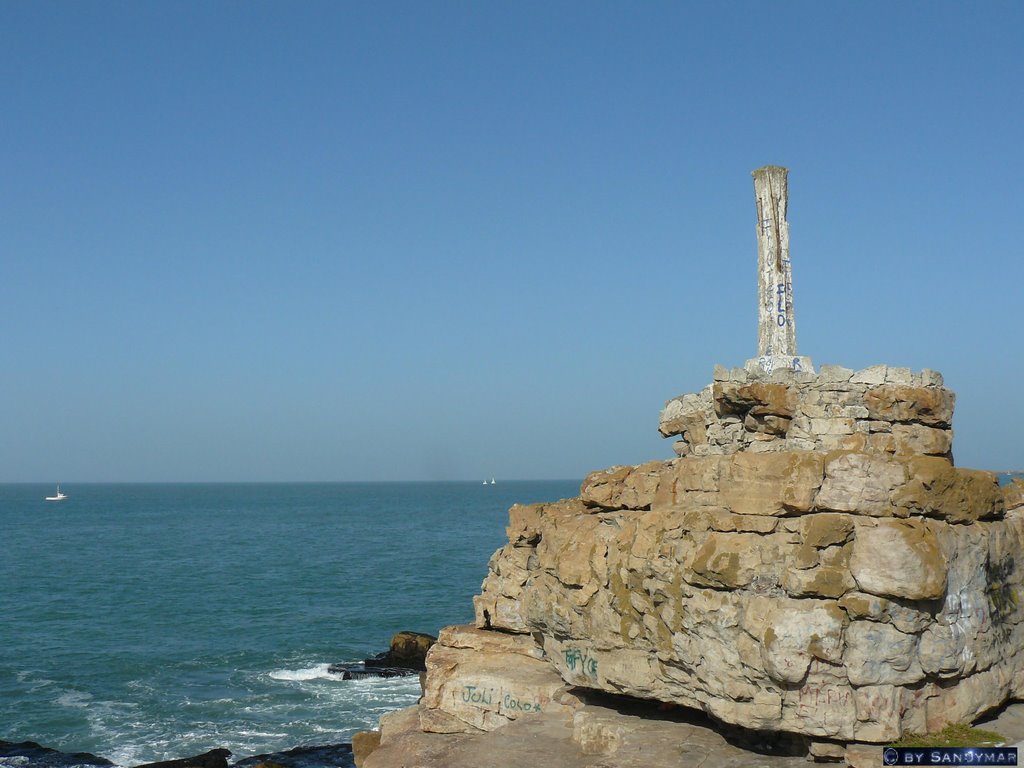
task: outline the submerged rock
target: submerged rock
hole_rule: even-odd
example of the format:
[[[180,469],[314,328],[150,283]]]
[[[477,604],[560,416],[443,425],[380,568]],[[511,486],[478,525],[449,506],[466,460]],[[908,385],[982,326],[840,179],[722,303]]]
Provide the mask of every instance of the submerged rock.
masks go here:
[[[333,664],[328,667],[329,674],[340,675],[342,680],[354,680],[370,678],[389,678],[415,675],[420,673],[416,670],[406,667],[367,667],[362,664]]]

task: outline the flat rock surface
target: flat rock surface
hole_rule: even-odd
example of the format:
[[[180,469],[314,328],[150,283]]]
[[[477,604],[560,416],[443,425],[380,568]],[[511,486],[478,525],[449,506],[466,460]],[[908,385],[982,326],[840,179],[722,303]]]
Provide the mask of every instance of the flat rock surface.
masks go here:
[[[398,768],[403,765],[424,768],[477,768],[499,757],[502,764],[549,766],[553,768],[742,768],[807,768],[806,757],[772,753],[767,745],[747,744],[743,746],[732,743],[698,715],[671,712],[656,720],[627,709],[587,703],[572,716],[540,714],[521,718],[491,732],[447,734],[424,733],[415,727],[415,717],[401,718],[401,725],[385,727],[381,746],[367,757],[361,768]]]

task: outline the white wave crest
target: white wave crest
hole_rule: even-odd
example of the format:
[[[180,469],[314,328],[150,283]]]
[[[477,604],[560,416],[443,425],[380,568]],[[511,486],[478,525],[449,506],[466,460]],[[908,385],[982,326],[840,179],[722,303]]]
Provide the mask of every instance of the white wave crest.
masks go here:
[[[328,672],[329,664],[325,663],[294,670],[285,669],[275,670],[269,673],[269,677],[276,680],[289,681],[306,681],[324,678],[329,678],[334,677]]]

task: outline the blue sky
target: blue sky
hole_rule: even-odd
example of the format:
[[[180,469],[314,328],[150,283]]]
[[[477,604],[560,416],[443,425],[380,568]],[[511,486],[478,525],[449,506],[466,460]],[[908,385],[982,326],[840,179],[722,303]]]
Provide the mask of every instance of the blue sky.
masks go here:
[[[1024,468],[1021,335],[1024,82],[1024,4],[1007,3],[220,2],[17,2],[0,0],[0,340],[0,481],[346,480],[576,478],[598,468],[673,456],[656,427],[663,401],[709,383],[714,364],[739,365],[756,353],[756,248],[751,170],[769,163],[790,168],[790,222],[798,344],[816,362],[859,368],[878,363],[940,370],[957,394],[956,463],[992,469]]]

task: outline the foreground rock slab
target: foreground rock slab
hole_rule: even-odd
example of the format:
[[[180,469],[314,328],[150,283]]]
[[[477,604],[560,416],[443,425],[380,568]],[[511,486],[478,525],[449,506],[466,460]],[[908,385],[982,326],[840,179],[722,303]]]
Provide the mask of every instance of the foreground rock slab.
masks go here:
[[[360,768],[395,768],[400,765],[421,768],[478,768],[482,765],[524,765],[557,768],[651,768],[674,766],[699,766],[703,768],[806,768],[807,762],[804,756],[764,754],[732,744],[706,721],[681,715],[655,718],[647,711],[630,712],[596,704],[583,704],[573,715],[540,713],[521,718],[490,732],[440,734],[423,732],[419,727],[420,707],[413,707],[382,719],[380,746],[361,762]]]

